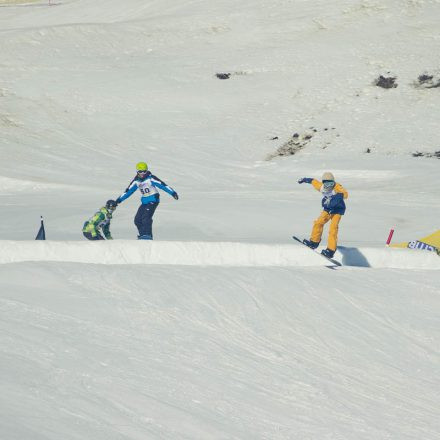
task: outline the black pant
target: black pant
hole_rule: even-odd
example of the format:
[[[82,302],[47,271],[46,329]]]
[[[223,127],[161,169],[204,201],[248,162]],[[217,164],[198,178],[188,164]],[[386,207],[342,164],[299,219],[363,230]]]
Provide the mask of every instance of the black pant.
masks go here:
[[[104,236],[103,238],[100,234],[95,235],[97,236],[92,236],[91,233],[87,232],[83,232],[83,235],[89,240],[104,240]]]
[[[147,204],[142,204],[138,209],[137,213],[135,217],[134,222],[139,232],[139,236],[143,236],[148,235],[152,237],[152,230],[153,216],[156,209],[159,203],[151,202]]]

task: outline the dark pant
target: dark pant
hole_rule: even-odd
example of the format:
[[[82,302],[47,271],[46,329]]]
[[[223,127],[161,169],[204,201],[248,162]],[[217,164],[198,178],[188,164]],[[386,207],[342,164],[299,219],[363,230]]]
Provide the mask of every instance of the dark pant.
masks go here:
[[[139,232],[139,236],[150,236],[152,239],[152,230],[153,216],[156,209],[159,204],[155,202],[151,202],[147,204],[142,204],[139,208],[135,217],[134,222]]]
[[[100,234],[95,235],[97,236],[92,236],[91,233],[87,232],[83,232],[84,237],[85,237],[89,240],[104,240],[104,236],[103,238]]]

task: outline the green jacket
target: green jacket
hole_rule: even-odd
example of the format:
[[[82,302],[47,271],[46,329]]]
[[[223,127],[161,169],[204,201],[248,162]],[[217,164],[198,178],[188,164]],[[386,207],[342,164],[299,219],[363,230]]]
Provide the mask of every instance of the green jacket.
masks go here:
[[[83,232],[91,233],[92,237],[95,237],[102,232],[106,239],[112,239],[110,231],[110,222],[112,218],[112,214],[106,207],[102,207],[99,211],[94,214],[94,216],[84,223]]]

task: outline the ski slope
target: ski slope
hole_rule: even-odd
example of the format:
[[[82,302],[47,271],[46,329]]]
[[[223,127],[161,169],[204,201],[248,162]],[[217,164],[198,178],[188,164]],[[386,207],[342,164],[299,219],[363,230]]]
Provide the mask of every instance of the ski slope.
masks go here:
[[[218,267],[151,265],[107,265],[49,262],[27,262],[0,265],[2,284],[2,357],[1,432],[9,439],[87,438],[91,439],[150,438],[182,439],[191,438],[285,439],[308,438],[387,439],[436,438],[439,431],[438,390],[439,340],[438,336],[439,280],[431,271],[345,268],[331,271],[321,267]]]
[[[7,440],[439,440],[440,376],[440,257],[430,252],[384,247],[390,228],[395,229],[394,243],[425,237],[438,229],[438,157],[439,87],[425,88],[417,80],[423,74],[439,78],[439,0],[319,0],[312,2],[297,0],[123,0],[0,0],[0,438]],[[117,207],[111,224],[113,241],[90,243],[81,236],[82,225],[104,202],[123,193],[139,161],[147,161],[151,171],[179,192],[178,202],[164,193],[154,219],[154,242],[139,243],[133,220],[139,201],[137,193]],[[319,177],[329,170],[348,191],[347,210],[339,229],[338,267],[291,239],[292,234],[307,238],[320,209],[320,193],[296,181],[302,177]],[[277,151],[297,134],[302,146],[293,156],[276,156]],[[396,78],[397,88],[383,89],[373,84],[380,75]],[[34,241],[43,214],[48,241]],[[228,80],[217,79],[216,73],[231,73]]]

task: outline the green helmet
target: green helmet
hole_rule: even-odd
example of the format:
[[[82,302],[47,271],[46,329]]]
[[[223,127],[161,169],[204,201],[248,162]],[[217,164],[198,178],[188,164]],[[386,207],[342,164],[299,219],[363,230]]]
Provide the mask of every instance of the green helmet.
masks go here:
[[[143,162],[140,162],[136,164],[136,171],[146,171],[148,170],[148,166],[147,163]]]

